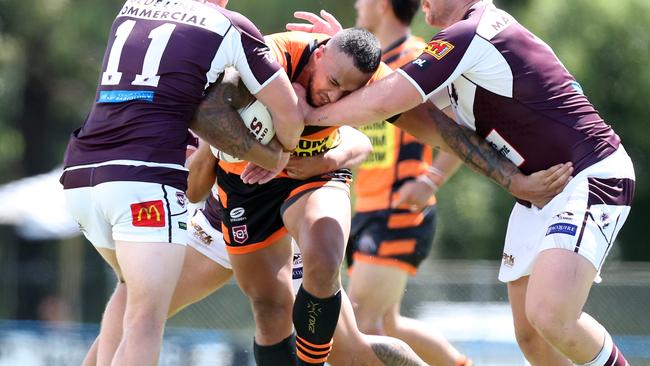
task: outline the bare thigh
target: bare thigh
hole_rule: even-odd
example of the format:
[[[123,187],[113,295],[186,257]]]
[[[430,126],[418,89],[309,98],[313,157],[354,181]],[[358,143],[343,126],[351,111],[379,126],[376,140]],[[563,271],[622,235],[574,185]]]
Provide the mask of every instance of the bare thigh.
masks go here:
[[[348,289],[350,298],[354,307],[356,316],[361,329],[372,334],[381,334],[382,327],[381,323],[384,316],[391,308],[400,303],[406,286],[407,278],[407,274],[403,271],[393,267],[370,264],[358,260],[354,265],[354,269],[350,277]]]
[[[163,318],[167,313],[171,296],[176,286],[181,270],[186,249],[184,245],[165,243],[143,243],[116,241],[116,257],[127,288],[127,316],[133,306],[142,306],[149,311],[154,311],[156,316],[162,314]]]
[[[170,317],[180,311],[185,307],[197,302],[208,296],[223,286],[232,276],[233,271],[224,267],[196,250],[190,246],[187,246],[182,271],[171,301],[169,312]]]

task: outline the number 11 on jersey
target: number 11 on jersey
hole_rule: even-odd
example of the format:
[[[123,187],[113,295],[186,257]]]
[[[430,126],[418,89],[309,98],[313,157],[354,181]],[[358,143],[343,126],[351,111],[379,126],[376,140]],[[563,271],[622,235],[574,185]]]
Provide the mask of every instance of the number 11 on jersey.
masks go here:
[[[170,23],[166,23],[151,30],[148,37],[151,41],[145,55],[141,74],[136,74],[135,78],[130,85],[137,85],[157,87],[160,77],[158,73],[162,56],[174,29],[177,25]],[[118,69],[123,48],[136,23],[136,20],[127,20],[120,24],[117,28],[114,41],[110,51],[105,71],[102,75],[101,85],[119,85],[123,74]]]

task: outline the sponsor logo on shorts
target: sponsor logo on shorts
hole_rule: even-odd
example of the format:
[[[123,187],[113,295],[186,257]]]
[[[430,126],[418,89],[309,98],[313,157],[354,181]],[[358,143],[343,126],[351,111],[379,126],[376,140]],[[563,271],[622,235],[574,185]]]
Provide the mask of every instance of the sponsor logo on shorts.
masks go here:
[[[293,268],[292,271],[292,278],[293,280],[302,279],[303,277],[303,267],[298,267],[300,268]]]
[[[429,54],[438,60],[440,60],[451,51],[455,47],[451,43],[441,40],[434,40],[429,42],[424,50],[424,52]]]
[[[547,231],[546,236],[553,234],[559,233],[560,234],[567,234],[572,236],[576,236],[575,235],[577,231],[577,226],[572,224],[558,223],[557,223],[550,226],[549,227]]]
[[[150,201],[135,203],[130,205],[132,216],[132,222],[133,226],[144,227],[165,227],[165,213],[162,200],[157,200],[155,201]]]
[[[296,266],[302,266],[302,258],[300,253],[294,253],[293,256],[293,265]]]
[[[192,226],[193,230],[193,236],[207,246],[212,245],[210,244],[214,241],[213,240],[212,236],[207,233],[200,225],[193,220],[190,220],[190,225]]]
[[[232,209],[230,212],[230,217],[232,220],[233,221],[240,221],[246,219],[244,218],[246,217],[242,218],[243,217],[245,213],[245,209],[241,207],[239,207]],[[240,219],[241,217],[241,220],[237,220],[235,219]]]
[[[176,192],[176,198],[177,202],[181,208],[185,208],[186,206],[187,201],[186,198],[185,193],[181,192]]]
[[[507,254],[509,253],[504,252],[502,256],[502,261],[503,265],[509,267],[513,267],[515,263],[515,257],[512,255]]]
[[[600,216],[601,226],[604,229],[608,227],[611,221],[611,220],[610,216],[606,213],[602,212]]]
[[[232,227],[232,232],[234,241],[237,243],[242,244],[247,241],[248,237],[249,237],[247,231],[247,225],[243,225],[239,226],[236,226]]]
[[[359,241],[358,247],[359,251],[366,253],[372,253],[376,252],[377,248],[377,245],[372,236],[368,235],[363,235]]]

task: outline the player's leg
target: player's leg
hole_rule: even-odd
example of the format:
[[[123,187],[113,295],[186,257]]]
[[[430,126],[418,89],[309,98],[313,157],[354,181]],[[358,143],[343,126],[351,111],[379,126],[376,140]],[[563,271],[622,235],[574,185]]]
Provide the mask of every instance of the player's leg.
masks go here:
[[[256,325],[254,349],[257,364],[262,366],[287,365],[295,365],[295,345],[293,340],[292,313],[293,302],[291,238],[286,235],[274,243],[261,249],[243,254],[237,254],[229,253],[233,271],[240,288],[250,300]]]
[[[165,321],[167,317],[171,298],[181,272],[185,250],[185,245],[155,242],[144,243],[121,241],[116,241],[116,249],[117,257],[127,288],[126,308],[124,314],[123,333],[122,340],[116,352],[112,365],[156,365],[158,361]]]
[[[363,333],[378,335],[387,334],[384,325],[384,317],[392,306],[400,302],[407,282],[407,274],[403,271],[394,267],[373,264],[364,260],[356,260],[349,279],[348,290],[359,328]]]
[[[597,272],[592,263],[582,256],[574,252],[563,249],[547,249],[540,253],[537,258],[530,277],[527,290],[525,310],[527,319],[532,325],[546,340],[576,364],[585,364],[595,359],[602,351],[608,334],[594,319],[581,312]],[[608,363],[608,365],[626,365],[621,354],[617,363]],[[618,352],[610,347],[609,353],[603,356],[606,362],[612,352]]]
[[[126,300],[126,289],[123,283],[118,283],[114,292],[108,302],[102,318],[100,334],[95,338],[82,362],[82,366],[109,365],[122,338],[122,322]],[[102,347],[101,358],[98,351],[99,347],[100,339],[102,340]]]
[[[220,289],[232,277],[233,273],[231,269],[225,267],[204,255],[188,245],[186,251],[184,265],[170,304],[168,317],[172,317],[186,307],[201,300]]]
[[[361,333],[357,326],[352,305],[345,292],[342,290],[342,302],[340,315],[334,337],[333,348],[327,363],[333,366],[369,366],[390,365],[421,366],[426,365],[407,344],[396,338],[381,336],[372,336]]]
[[[202,299],[216,291],[232,277],[232,273],[221,233],[208,224],[201,212],[189,220],[188,230],[189,244],[186,249],[183,268],[171,301],[168,316],[173,316],[185,307]],[[126,299],[126,287],[120,282],[108,303],[102,323],[103,332],[106,344],[103,348],[108,356],[102,364],[109,364],[121,339],[122,329],[122,321]],[[91,346],[83,362],[83,366],[93,366],[97,364],[97,352],[99,341],[99,336]],[[209,241],[207,246],[201,239]]]
[[[352,252],[351,274],[348,288],[360,329],[367,334],[383,334],[402,339],[426,361],[431,364],[442,365],[464,365],[470,362],[466,357],[460,354],[444,337],[429,326],[417,320],[399,315],[401,301],[406,288],[408,276],[415,275],[417,268],[431,250],[435,228],[435,209],[432,205],[425,213],[414,213],[404,210],[399,210],[359,213],[353,218],[353,234],[348,245],[348,251]]]
[[[115,289],[108,301],[101,322],[100,333],[88,352],[84,360],[84,365],[110,365],[122,338],[122,325],[126,302],[126,286],[123,281],[122,277],[114,250],[103,248],[96,248],[100,254],[115,270],[118,281]]]
[[[429,364],[456,366],[470,366],[474,363],[468,357],[459,351],[439,332],[434,328],[416,319],[403,316],[400,313],[400,303],[397,303],[384,315],[384,328],[389,336],[398,338],[404,341],[424,360]]]
[[[188,219],[187,232],[188,243],[182,271],[172,298],[169,311],[169,317],[173,316],[186,307],[201,300],[221,288],[233,275],[229,258],[226,249],[226,245],[221,232],[221,227],[216,228],[208,220],[202,210],[198,210]]]
[[[509,301],[511,306],[515,330],[515,334],[517,342],[526,359],[534,366],[550,365],[565,366],[570,366],[574,364],[565,356],[558,351],[539,334],[535,328],[531,325],[526,317],[525,308],[526,290],[528,286],[529,277],[527,276],[507,283]]]
[[[340,268],[349,233],[350,221],[350,204],[348,186],[339,182],[332,183],[341,183],[334,187],[327,186],[290,196],[289,201],[292,202],[284,212],[283,217],[285,225],[300,247],[304,266],[303,284],[297,294],[294,307],[293,317],[296,334],[297,353],[301,364],[312,365],[321,365],[326,361],[331,348],[331,342],[339,315],[341,303]]]

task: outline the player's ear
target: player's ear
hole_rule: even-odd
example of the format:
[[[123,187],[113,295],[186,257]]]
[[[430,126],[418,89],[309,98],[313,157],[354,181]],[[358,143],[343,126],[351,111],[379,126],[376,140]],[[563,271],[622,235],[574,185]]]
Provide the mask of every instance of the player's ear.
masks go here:
[[[325,52],[326,52],[326,45],[319,45],[313,52],[314,57],[318,60],[323,57]]]

